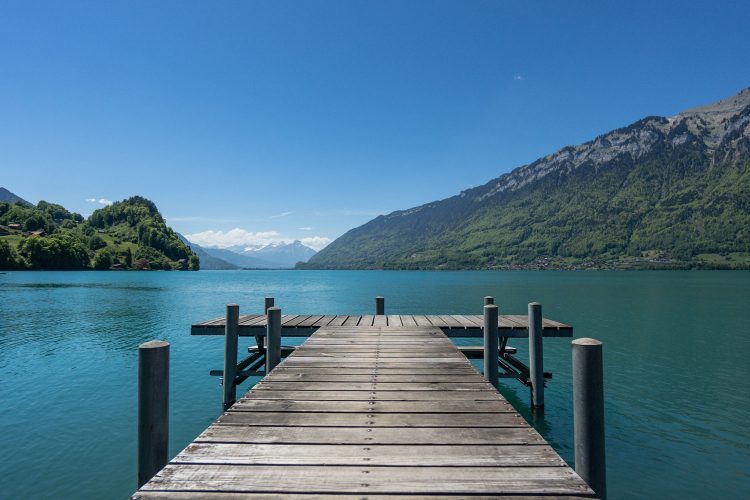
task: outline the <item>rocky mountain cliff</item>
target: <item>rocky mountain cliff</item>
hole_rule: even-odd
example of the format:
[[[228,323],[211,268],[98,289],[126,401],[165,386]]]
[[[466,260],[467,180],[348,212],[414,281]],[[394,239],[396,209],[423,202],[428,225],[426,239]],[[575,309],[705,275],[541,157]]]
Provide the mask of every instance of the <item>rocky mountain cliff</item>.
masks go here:
[[[634,267],[748,267],[750,261],[750,87],[730,98],[667,118],[651,116],[578,146],[570,146],[450,198],[380,217],[348,232],[313,257],[305,267],[322,268],[502,268]]]

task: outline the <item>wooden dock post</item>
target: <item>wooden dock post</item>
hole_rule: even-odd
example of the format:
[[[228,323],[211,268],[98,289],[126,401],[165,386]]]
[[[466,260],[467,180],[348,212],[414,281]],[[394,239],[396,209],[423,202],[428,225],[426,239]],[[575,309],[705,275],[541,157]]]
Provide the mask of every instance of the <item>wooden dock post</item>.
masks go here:
[[[528,304],[529,356],[529,373],[532,391],[532,407],[541,409],[544,405],[544,378],[543,361],[542,308],[540,303],[534,302]]]
[[[236,375],[238,340],[239,306],[236,304],[228,304],[226,309],[225,343],[224,358],[223,377],[222,382],[223,394],[222,401],[224,410],[230,407],[236,400],[236,388],[235,381]]]
[[[274,307],[274,301],[275,303],[274,297],[268,296],[266,298],[265,296],[265,301],[264,314],[267,314],[268,310],[270,307]]]
[[[603,378],[602,342],[589,338],[582,338],[572,341],[573,397],[575,464],[575,470],[602,499],[606,499],[606,478],[605,455]]]
[[[384,303],[384,297],[378,295],[375,299],[375,314],[378,315],[383,315],[385,314]]]
[[[266,376],[279,364],[281,357],[281,309],[277,307],[270,307],[267,312],[266,367]]]
[[[484,377],[496,388],[500,387],[498,378],[499,364],[498,360],[499,350],[498,311],[498,307],[494,304],[484,305]]]
[[[169,343],[164,341],[151,341],[139,345],[138,392],[138,432],[137,483],[139,488],[148,481],[168,463],[168,455],[169,418],[168,411],[169,389]]]
[[[484,299],[484,305],[490,305],[494,304],[494,297],[490,296],[485,296]]]

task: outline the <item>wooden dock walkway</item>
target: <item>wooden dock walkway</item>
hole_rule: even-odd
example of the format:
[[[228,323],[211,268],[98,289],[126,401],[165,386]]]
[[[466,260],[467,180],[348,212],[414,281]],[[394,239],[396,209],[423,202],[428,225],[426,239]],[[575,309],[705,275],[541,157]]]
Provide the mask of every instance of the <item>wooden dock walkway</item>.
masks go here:
[[[385,326],[407,327],[414,326],[439,328],[450,337],[482,337],[483,315],[330,315],[288,314],[282,316],[282,336],[287,337],[308,337],[319,328],[338,326],[380,327]],[[502,315],[497,318],[500,337],[528,337],[528,315]],[[267,318],[265,314],[247,314],[239,316],[239,336],[264,336],[267,325]],[[192,325],[191,335],[223,335],[227,319],[223,316]],[[572,326],[545,318],[543,318],[543,336],[548,337],[572,337]]]
[[[295,496],[372,498],[408,496],[450,496],[592,498],[595,494],[546,442],[476,370],[447,337],[440,325],[413,325],[401,315],[380,319],[362,316],[352,325],[322,316],[314,321],[308,316],[296,324],[310,328],[323,321],[314,334],[134,494],[133,498],[233,498],[248,496],[272,499]],[[240,323],[255,321],[246,317]]]

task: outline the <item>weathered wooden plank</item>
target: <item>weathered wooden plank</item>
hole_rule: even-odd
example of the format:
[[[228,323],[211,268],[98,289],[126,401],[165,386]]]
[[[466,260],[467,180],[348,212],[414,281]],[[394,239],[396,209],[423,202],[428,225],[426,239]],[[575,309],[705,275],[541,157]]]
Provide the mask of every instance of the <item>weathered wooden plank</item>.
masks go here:
[[[542,437],[530,427],[496,427],[488,428],[476,427],[472,428],[458,427],[448,429],[436,427],[315,427],[313,431],[310,426],[282,426],[278,427],[264,426],[235,426],[215,424],[209,427],[195,439],[195,442],[269,443],[289,443],[373,445],[388,444],[422,445],[426,444],[443,445],[451,444],[472,445],[515,445],[546,444]]]
[[[291,322],[296,320],[300,318],[300,317],[301,316],[292,314],[290,315],[282,315],[281,321],[282,327],[282,328],[286,326]]]
[[[234,491],[248,493],[258,492],[305,493],[329,493],[333,491],[358,494],[407,492],[413,494],[447,493],[452,494],[590,494],[594,494],[569,467],[452,467],[449,473],[442,467],[405,467],[401,468],[361,466],[337,467],[334,474],[329,467],[287,465],[283,466],[197,465],[169,465],[144,486],[143,490],[216,490],[226,492]]]
[[[296,327],[301,323],[307,319],[311,317],[311,315],[299,315],[295,317],[286,321],[282,321],[282,326],[287,328],[292,327]]]
[[[495,445],[479,446],[470,448],[460,445],[424,445],[417,454],[412,446],[384,445],[368,447],[345,445],[241,444],[227,443],[194,443],[175,457],[172,463],[259,465],[335,465],[348,466],[362,464],[372,466],[472,466],[476,467],[539,466],[565,466],[565,462],[547,445],[518,446],[514,445],[499,446]]]
[[[426,316],[422,315],[414,315],[412,316],[417,325],[417,326],[424,327],[430,327],[434,326],[432,324]]]
[[[383,391],[479,391],[490,391],[492,386],[475,383],[451,382],[447,383],[437,382],[412,382],[408,384],[399,383],[381,382],[377,375],[373,375],[371,381],[365,382],[307,382],[303,383],[282,381],[263,381],[255,386],[253,390],[278,391],[368,391],[374,390]]]
[[[278,493],[252,493],[253,500],[285,500],[301,498],[308,500],[340,500],[348,498],[354,499],[381,500],[424,500],[441,500],[459,498],[464,498],[466,495],[452,495],[448,494],[430,495],[378,494],[374,495],[368,494],[364,497],[359,495],[328,493],[330,494]],[[248,494],[243,492],[169,491],[158,490],[152,491],[146,491],[140,490],[130,497],[134,500],[144,499],[155,500],[201,500],[205,498],[212,500],[236,500],[242,498],[247,498]],[[499,498],[506,500],[551,500],[549,495],[539,496],[535,495],[503,495]],[[554,500],[579,500],[593,497],[581,495],[554,495]],[[471,495],[471,500],[492,500],[497,499],[498,495]]]
[[[299,353],[299,358],[321,358],[342,357],[350,360],[369,359],[386,361],[396,359],[404,359],[404,358],[418,362],[424,358],[434,359],[439,358],[444,358],[441,360],[453,359],[461,362],[462,360],[453,353],[449,352],[417,352],[413,353],[405,352],[381,352],[355,351],[313,350],[305,350]]]
[[[361,318],[361,316],[348,316],[345,321],[344,320],[343,326],[357,326]]]
[[[214,318],[201,323],[199,323],[194,326],[205,326],[224,325],[226,320],[225,316],[221,316],[221,317]]]
[[[490,390],[472,391],[417,391],[405,390],[395,391],[379,390],[357,391],[329,391],[321,390],[311,391],[297,390],[275,391],[266,391],[251,389],[247,396],[256,399],[314,400],[346,401],[351,400],[380,401],[426,401],[433,400],[440,401],[463,400],[494,400],[496,393]]]
[[[338,315],[334,317],[334,318],[329,324],[328,326],[342,326],[344,323],[349,317],[348,315]]]
[[[366,382],[372,380],[373,374],[369,371],[362,374],[336,372],[338,373],[318,372],[313,372],[305,370],[293,370],[282,371],[277,369],[263,380],[271,382],[284,381],[303,383],[312,382]],[[378,382],[400,383],[405,384],[424,382],[447,382],[485,384],[486,380],[479,376],[475,378],[467,375],[467,373],[445,374],[393,374],[389,371],[383,373],[377,372],[377,378]]]
[[[373,326],[388,326],[388,317],[384,315],[375,315],[373,319]]]
[[[414,319],[411,315],[401,315],[400,317],[401,321],[404,326],[417,326],[417,325]]]
[[[319,315],[312,315],[300,322],[296,325],[294,326],[303,327],[309,327],[313,326],[316,322],[323,318],[325,316]]]
[[[287,365],[283,363],[275,369],[273,373],[308,373],[316,376],[325,374],[338,375],[357,375],[377,373],[395,376],[407,375],[420,376],[435,376],[442,375],[456,377],[476,376],[477,372],[472,368],[459,365],[452,367],[439,369],[431,367],[408,367],[390,368],[387,370],[383,370],[377,367],[338,366],[309,366],[311,367]]]
[[[435,315],[428,315],[427,318],[430,323],[434,326],[438,327],[439,328],[448,328],[449,326],[443,319],[441,316]]]
[[[460,413],[456,414],[440,413],[435,414],[415,413],[342,413],[308,412],[304,413],[282,412],[253,412],[229,411],[218,418],[218,424],[229,425],[268,426],[361,427],[437,427],[443,428],[462,427],[526,427],[526,422],[519,414],[510,412],[502,413],[476,413],[472,414]]]
[[[326,315],[321,318],[312,325],[312,326],[317,327],[321,327],[329,325],[336,317],[337,316],[330,315]]]
[[[465,324],[455,318],[451,315],[440,315],[439,318],[450,328],[465,328]]]
[[[373,326],[373,321],[374,323],[375,316],[371,315],[362,315],[360,319],[358,326]],[[365,331],[364,334],[366,334],[371,333]]]
[[[514,408],[505,400],[460,401],[355,401],[305,400],[261,399],[253,399],[247,398],[239,401],[231,407],[231,411],[264,411],[275,412],[279,411],[296,412],[378,413],[478,413],[515,412]]]
[[[245,326],[246,326],[253,323],[257,321],[263,317],[263,315],[257,314],[249,314],[247,315],[241,315],[239,319],[238,325]]]

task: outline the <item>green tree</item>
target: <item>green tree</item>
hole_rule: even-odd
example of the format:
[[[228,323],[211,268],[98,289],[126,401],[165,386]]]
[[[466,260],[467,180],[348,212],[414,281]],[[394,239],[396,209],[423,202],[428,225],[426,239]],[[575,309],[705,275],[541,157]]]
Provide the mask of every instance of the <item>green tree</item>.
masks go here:
[[[131,268],[133,263],[133,258],[132,253],[130,247],[128,247],[126,251],[125,258],[125,263],[128,268]]]
[[[97,234],[94,234],[89,240],[89,249],[94,250],[98,250],[107,246],[106,242]]]
[[[93,265],[94,269],[101,270],[106,270],[110,268],[113,263],[113,256],[110,250],[105,248],[96,253],[93,261]]]
[[[6,241],[0,240],[0,269],[7,270],[16,269],[22,267],[19,261],[18,256],[14,248]]]
[[[199,257],[195,254],[191,254],[188,260],[189,264],[189,269],[192,271],[196,271],[200,269],[200,261]]]

